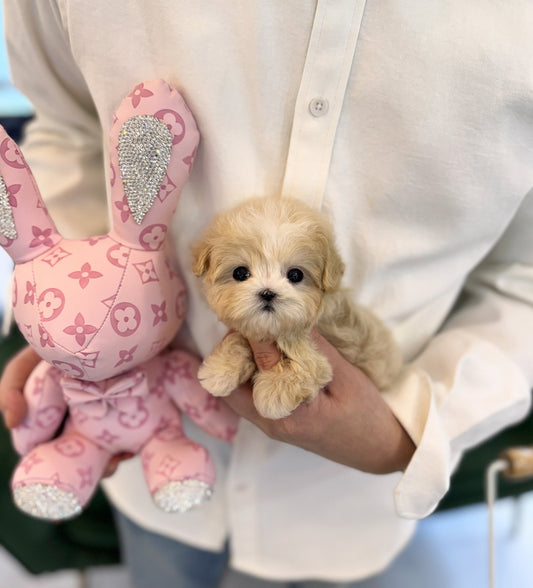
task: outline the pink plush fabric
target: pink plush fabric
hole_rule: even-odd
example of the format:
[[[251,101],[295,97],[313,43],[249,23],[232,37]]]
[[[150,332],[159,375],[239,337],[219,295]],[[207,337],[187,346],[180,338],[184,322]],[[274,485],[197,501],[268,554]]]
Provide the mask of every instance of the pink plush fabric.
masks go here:
[[[24,423],[12,432],[15,447],[24,457],[12,477],[16,503],[26,512],[47,520],[75,516],[91,498],[110,456],[123,452],[140,453],[149,490],[160,507],[169,511],[184,511],[209,496],[216,475],[208,451],[184,437],[180,421],[180,409],[211,434],[230,442],[236,430],[236,416],[223,404],[209,395],[196,381],[199,360],[182,350],[168,350],[168,345],[182,323],[186,309],[186,293],[165,252],[165,236],[179,197],[191,169],[199,139],[196,122],[180,94],[160,79],[137,86],[118,108],[110,134],[111,182],[113,229],[108,235],[77,241],[63,239],[58,233],[39,194],[32,175],[16,144],[3,131],[0,135],[0,243],[15,261],[13,311],[21,332],[44,359],[31,376],[24,391],[30,409]],[[69,416],[60,435],[55,435],[67,411]]]

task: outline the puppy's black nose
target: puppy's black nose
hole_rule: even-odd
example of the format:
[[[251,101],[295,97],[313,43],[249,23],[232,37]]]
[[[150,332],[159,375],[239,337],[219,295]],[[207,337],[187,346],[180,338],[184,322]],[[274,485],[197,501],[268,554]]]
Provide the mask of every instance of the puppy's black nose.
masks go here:
[[[269,289],[262,290],[264,291],[259,292],[259,297],[266,302],[270,302],[271,301],[275,298],[277,294],[276,293]]]

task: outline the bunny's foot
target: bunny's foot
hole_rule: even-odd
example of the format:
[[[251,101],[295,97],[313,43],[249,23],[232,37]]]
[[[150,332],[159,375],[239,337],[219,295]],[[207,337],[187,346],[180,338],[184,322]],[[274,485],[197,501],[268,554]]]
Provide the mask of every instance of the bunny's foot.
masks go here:
[[[47,520],[61,520],[71,518],[78,515],[89,501],[97,486],[110,454],[79,434],[72,432],[64,434],[52,441],[37,447],[24,457],[15,470],[12,482],[13,497],[16,504],[22,511],[37,518]]]
[[[15,503],[20,510],[38,519],[51,520],[65,520],[76,516],[80,514],[82,510],[82,506],[76,494],[62,489],[56,486],[43,483],[31,483],[29,484],[16,486],[13,490],[13,496]]]
[[[174,423],[158,432],[141,450],[141,455],[144,473],[153,499],[157,506],[166,512],[185,512],[201,504],[211,496],[215,477],[215,469],[211,457],[205,448],[185,437],[179,423]]]
[[[197,479],[186,479],[181,481],[170,481],[156,491],[153,498],[158,507],[167,512],[186,512],[200,505],[211,498],[212,494],[212,485]]]

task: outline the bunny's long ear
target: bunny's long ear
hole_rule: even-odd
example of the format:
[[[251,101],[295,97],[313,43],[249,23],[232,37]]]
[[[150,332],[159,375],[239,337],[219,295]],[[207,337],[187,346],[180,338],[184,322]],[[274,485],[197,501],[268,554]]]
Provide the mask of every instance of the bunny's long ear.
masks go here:
[[[194,118],[181,95],[161,79],[138,85],[123,101],[117,111],[110,133],[111,187],[113,230],[111,234],[118,240],[135,248],[154,250],[161,248],[181,191],[189,176],[199,140],[199,133]]]
[[[31,260],[52,247],[61,239],[50,217],[43,202],[33,176],[17,145],[6,133],[4,129],[0,126],[0,244],[17,264]]]

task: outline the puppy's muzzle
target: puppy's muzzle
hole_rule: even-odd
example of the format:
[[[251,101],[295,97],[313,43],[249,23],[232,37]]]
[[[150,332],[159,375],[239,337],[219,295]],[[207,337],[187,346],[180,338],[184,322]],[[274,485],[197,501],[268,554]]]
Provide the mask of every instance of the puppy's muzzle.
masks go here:
[[[273,302],[277,295],[277,293],[269,289],[265,289],[257,293],[259,297],[263,302],[262,310],[269,312],[273,312],[274,310]]]
[[[260,292],[259,293],[260,298],[266,302],[271,302],[277,295],[275,292],[269,289],[265,289]]]

